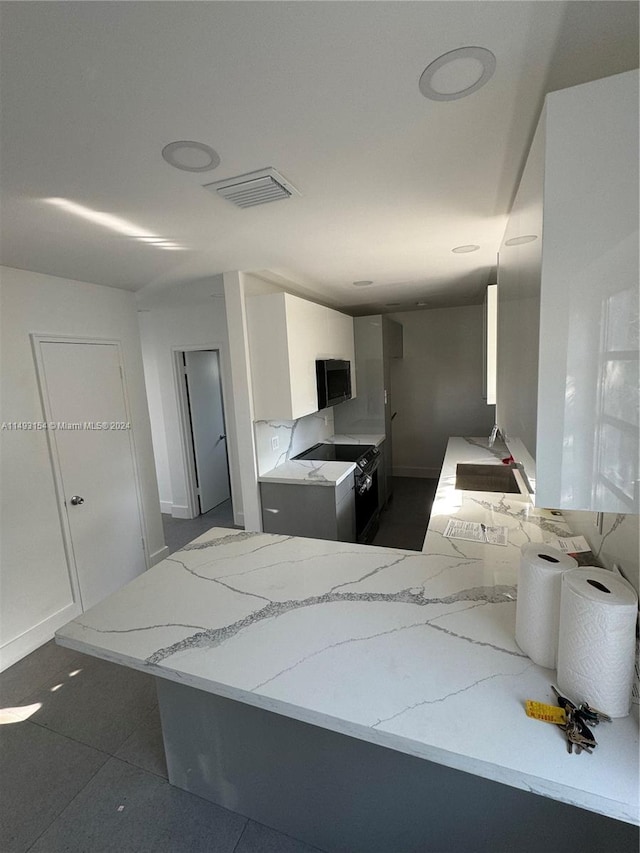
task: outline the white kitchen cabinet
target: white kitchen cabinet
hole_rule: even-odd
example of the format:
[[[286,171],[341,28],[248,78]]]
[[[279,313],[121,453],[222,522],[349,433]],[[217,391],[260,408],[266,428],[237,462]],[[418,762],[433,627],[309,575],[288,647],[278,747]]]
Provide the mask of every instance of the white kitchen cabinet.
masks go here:
[[[247,317],[255,420],[295,420],[318,410],[315,360],[326,358],[348,359],[351,363],[352,393],[355,394],[353,318],[287,293],[282,292],[247,297]]]
[[[354,329],[356,356],[356,371],[358,378],[359,398],[339,404],[334,411],[334,424],[336,432],[342,434],[384,434],[386,438],[384,454],[384,465],[385,483],[384,498],[385,502],[391,497],[393,488],[392,431],[392,422],[395,412],[393,405],[393,390],[391,380],[391,359],[403,357],[403,326],[383,314],[354,318]]]
[[[499,303],[497,421],[515,458],[521,461],[535,486],[536,505],[568,509],[639,513],[638,418],[638,73],[628,72],[548,95],[500,250],[498,281]]]
[[[356,380],[354,338],[354,321],[352,317],[331,309],[326,308],[327,332],[325,342],[326,350],[319,353],[318,358],[331,358],[348,360],[352,366],[351,376],[352,386],[352,396],[356,397]]]

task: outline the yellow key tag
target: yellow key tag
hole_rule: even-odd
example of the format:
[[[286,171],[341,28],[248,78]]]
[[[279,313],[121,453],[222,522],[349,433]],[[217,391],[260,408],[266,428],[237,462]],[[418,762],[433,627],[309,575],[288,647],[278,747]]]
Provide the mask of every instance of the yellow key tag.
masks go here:
[[[558,706],[554,706],[531,700],[525,700],[525,709],[527,716],[539,720],[551,723],[558,725],[562,725],[566,724],[566,714],[564,709]]]

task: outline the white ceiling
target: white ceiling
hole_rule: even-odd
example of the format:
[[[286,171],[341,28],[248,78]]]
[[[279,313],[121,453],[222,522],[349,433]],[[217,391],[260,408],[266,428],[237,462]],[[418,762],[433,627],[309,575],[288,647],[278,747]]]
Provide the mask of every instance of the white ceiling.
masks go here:
[[[487,2],[327,2],[238,2],[2,2],[1,34],[2,138],[2,264],[132,290],[156,290],[239,268],[299,283],[320,300],[361,312],[413,308],[418,300],[436,306],[478,302],[494,268],[498,247],[545,92],[634,68],[638,62],[638,4],[634,2]],[[450,102],[427,101],[419,92],[418,79],[426,66],[443,53],[465,45],[483,46],[497,55],[497,70],[488,85],[468,97]],[[272,165],[301,191],[301,197],[243,210],[202,189],[202,184]],[[43,202],[56,196],[124,218],[186,247],[183,251],[167,251],[128,238]],[[202,141],[217,150],[222,162],[213,172],[191,173],[172,169],[160,156],[164,145],[178,139]],[[474,243],[482,248],[472,254],[452,254],[452,247]],[[370,288],[355,288],[353,280],[374,280]]]

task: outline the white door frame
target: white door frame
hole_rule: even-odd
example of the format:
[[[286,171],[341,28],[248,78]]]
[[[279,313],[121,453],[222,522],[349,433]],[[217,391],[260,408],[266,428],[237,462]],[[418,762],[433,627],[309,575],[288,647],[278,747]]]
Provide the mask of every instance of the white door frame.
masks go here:
[[[233,479],[231,475],[231,467],[229,446],[230,434],[230,428],[227,384],[226,379],[227,364],[224,352],[224,344],[220,342],[212,342],[211,344],[181,345],[172,347],[172,356],[178,411],[178,419],[182,457],[186,478],[186,487],[187,507],[190,519],[200,515],[200,509],[196,481],[196,468],[191,433],[190,412],[187,397],[183,362],[181,356],[184,352],[207,351],[216,351],[219,359],[222,402],[225,425],[227,463],[229,475],[232,506],[234,502]]]
[[[121,375],[126,416],[131,428],[127,430],[133,463],[136,497],[141,523],[144,557],[146,568],[150,567],[147,539],[147,529],[144,511],[137,454],[135,445],[134,428],[129,401],[129,397],[121,341],[116,339],[95,338],[31,333],[30,336],[36,369],[37,381],[45,422],[53,421],[45,378],[45,367],[41,347],[42,343],[96,344],[116,346]],[[78,613],[82,612],[82,602],[78,571],[73,549],[71,531],[65,507],[62,474],[55,440],[51,430],[45,430],[54,483],[56,499],[73,598]]]

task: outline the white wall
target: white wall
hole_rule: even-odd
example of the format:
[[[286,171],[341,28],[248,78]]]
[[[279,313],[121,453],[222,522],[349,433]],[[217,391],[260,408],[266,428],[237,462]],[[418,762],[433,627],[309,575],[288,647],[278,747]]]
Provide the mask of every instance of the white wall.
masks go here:
[[[160,502],[162,512],[170,514],[172,506],[172,494],[168,451],[162,404],[162,386],[158,364],[155,352],[154,339],[152,328],[153,324],[148,321],[148,312],[139,312],[138,317],[141,336],[142,353],[153,446]]]
[[[134,295],[121,290],[3,267],[0,271],[1,337],[1,421],[43,421],[30,333],[113,339],[121,342],[142,495],[146,539],[151,563],[164,555],[164,541],[152,447]],[[79,612],[72,595],[45,431],[0,431],[2,489],[1,494],[0,667],[6,667],[52,637],[55,630]]]
[[[188,506],[188,477],[180,421],[180,413],[175,368],[175,353],[182,349],[207,348],[220,350],[232,498],[236,523],[242,523],[242,502],[239,484],[237,443],[235,439],[235,420],[230,365],[229,343],[222,276],[217,276],[157,292],[139,292],[137,296],[145,373],[149,394],[149,407],[162,511],[178,517],[190,517]]]
[[[260,288],[260,282],[251,276],[238,271],[231,271],[223,274],[226,315],[230,336],[229,342],[231,383],[235,412],[235,434],[238,448],[239,472],[243,514],[242,523],[247,530],[262,531],[262,522],[257,469],[257,459],[253,426],[253,401],[246,305],[246,291],[254,285]]]
[[[388,316],[403,325],[404,352],[402,359],[392,359],[391,380],[394,410],[398,413],[393,422],[393,474],[401,476],[438,477],[449,436],[488,436],[494,423],[494,406],[488,406],[482,396],[483,384],[483,306],[473,306],[395,313]]]
[[[236,271],[223,275],[227,320],[230,336],[231,385],[236,414],[236,439],[239,450],[239,476],[243,497],[243,524],[247,530],[262,530],[262,523],[258,476],[313,444],[333,434],[333,411],[328,410],[291,421],[267,421],[254,419],[251,361],[245,298],[258,294],[278,292],[282,289],[251,274]],[[273,437],[278,437],[279,446],[275,450],[270,443]]]
[[[593,553],[607,568],[612,569],[618,565],[627,579],[633,584],[636,590],[640,592],[640,568],[639,515],[627,514],[603,513],[601,528],[598,513],[583,511],[570,511],[564,510],[563,513],[573,533],[584,535],[591,547]]]

